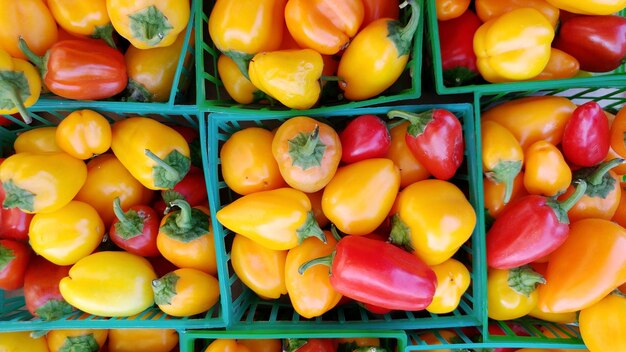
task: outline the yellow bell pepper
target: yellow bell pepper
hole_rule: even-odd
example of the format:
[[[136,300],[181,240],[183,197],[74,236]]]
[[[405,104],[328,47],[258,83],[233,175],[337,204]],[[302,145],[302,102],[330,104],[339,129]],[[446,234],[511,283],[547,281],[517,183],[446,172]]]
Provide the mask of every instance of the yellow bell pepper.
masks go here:
[[[6,193],[6,197],[2,205],[6,208],[18,208],[28,213],[50,212],[58,210],[68,204],[80,190],[87,177],[87,168],[83,161],[74,158],[65,153],[25,153],[10,155],[0,166],[0,181]]]
[[[48,7],[57,24],[67,32],[75,35],[86,36],[98,39],[103,39],[110,47],[115,47],[115,43],[113,39],[113,28],[106,7],[106,0],[93,0],[89,1],[75,0],[48,0]]]
[[[470,237],[476,224],[476,214],[473,208],[461,190],[455,185],[446,181],[434,179],[429,179],[414,183],[400,192],[396,201],[395,211],[392,220],[391,242],[404,247],[413,252],[426,263],[431,266],[443,263],[451,257]]]
[[[538,297],[536,285],[541,283],[545,283],[545,279],[540,275],[527,266],[507,270],[489,269],[488,275],[487,292],[488,318],[499,320],[507,320],[519,318],[526,315],[537,305]]]
[[[587,0],[583,1],[577,0],[547,0],[547,2],[560,9],[574,13],[588,15],[609,15],[620,11],[626,7],[626,0]]]
[[[191,163],[189,146],[183,136],[172,128],[158,121],[144,117],[132,117],[115,122],[112,127],[112,135],[111,148],[115,155],[131,174],[146,187],[153,190],[160,190],[171,189],[186,175],[189,170]]]
[[[303,49],[299,50],[282,50],[270,52],[263,52],[254,56],[250,62],[248,73],[252,84],[268,95],[274,98],[286,106],[293,109],[309,109],[318,101],[321,91],[320,80],[324,66],[322,56],[317,52],[311,49]]]
[[[258,295],[267,299],[275,299],[287,293],[285,273],[285,266],[287,250],[275,250],[267,248],[261,243],[256,242],[241,235],[236,234],[233,240],[231,251],[231,262],[234,270],[237,275],[245,285]]]
[[[62,329],[60,330],[52,330],[47,333],[46,338],[50,352],[81,351],[99,351],[104,345],[108,335],[108,330],[104,329],[76,329],[66,330]]]
[[[92,253],[102,241],[105,230],[103,222],[95,209],[87,203],[72,201],[57,211],[36,214],[31,221],[29,233],[29,241],[34,251],[51,262],[61,266],[73,264]]]
[[[167,314],[179,317],[184,317],[199,314],[208,311],[212,306],[216,304],[219,298],[220,292],[218,280],[214,277],[204,272],[195,269],[187,268],[182,268],[169,273],[162,277],[153,281],[152,286],[154,294],[154,300],[161,310]]]
[[[216,213],[217,219],[227,228],[234,232],[249,238],[273,250],[287,250],[295,247],[308,237],[316,237],[325,242],[326,238],[315,219],[309,198],[303,192],[290,188],[281,188],[274,190],[258,192],[246,195],[225,206]]]
[[[78,110],[72,112],[61,121],[58,126],[56,132],[56,142],[59,147],[68,154],[78,159],[85,160],[108,151],[111,145],[111,127],[109,121],[102,115],[92,110]]]
[[[69,276],[62,279],[59,284],[59,289],[62,296],[69,304],[86,313],[106,317],[115,317],[128,316],[140,313],[154,304],[152,281],[156,279],[156,275],[149,261],[142,257],[126,252],[101,251],[90,255],[78,261],[69,271]]]
[[[589,307],[581,310],[579,317],[579,326],[583,341],[591,352],[618,351],[626,351],[626,340],[623,335],[626,330],[626,297],[621,292],[617,291]]]
[[[209,16],[208,27],[210,36],[217,49],[232,59],[237,65],[246,78],[248,74],[248,64],[254,55],[261,52],[273,51],[279,49],[283,38],[284,22],[284,11],[287,0],[217,0]]]
[[[107,11],[114,29],[123,37],[130,41],[132,45],[139,49],[147,49],[172,45],[188,24],[190,15],[190,2],[179,0],[139,0],[130,2],[126,0],[106,0]]]
[[[26,109],[36,103],[40,95],[42,83],[40,74],[36,68],[28,62],[21,59],[11,58],[8,52],[3,50],[0,45],[0,114],[13,114],[19,112],[26,124],[32,123],[32,119]]]
[[[50,47],[57,42],[58,36],[57,24],[44,1],[38,0],[21,0],[19,1],[4,1],[0,2],[0,47],[8,52],[12,57],[22,59],[27,59],[26,55],[19,48],[18,44],[20,36],[24,39],[32,51],[42,57]]]
[[[551,43],[555,35],[554,29],[548,19],[540,12],[533,8],[518,8],[486,22],[475,32],[473,45],[477,59],[477,68],[485,80],[495,83],[530,79],[540,74],[546,66],[549,60],[551,52]]]
[[[221,55],[218,59],[217,66],[219,77],[230,97],[237,102],[241,104],[249,104],[265,96],[263,92],[262,92],[256,87],[250,81],[241,71],[234,60],[225,55]]]
[[[0,351],[5,352],[20,352],[24,351],[33,352],[49,352],[46,338],[43,336],[36,338],[31,337],[31,331],[22,331],[20,332],[4,332],[0,333]]]
[[[436,314],[443,314],[452,312],[457,308],[463,295],[470,285],[470,273],[466,266],[457,260],[451,258],[440,264],[431,267],[437,277],[437,288],[431,304],[426,309],[428,312]]]
[[[31,152],[63,152],[56,142],[56,126],[46,126],[31,129],[19,134],[16,139],[13,146],[16,153]]]

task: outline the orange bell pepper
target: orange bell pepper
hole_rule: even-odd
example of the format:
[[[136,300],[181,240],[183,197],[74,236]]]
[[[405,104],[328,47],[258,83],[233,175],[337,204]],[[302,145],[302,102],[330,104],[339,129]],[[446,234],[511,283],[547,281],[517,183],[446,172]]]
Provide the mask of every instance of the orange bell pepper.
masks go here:
[[[553,27],[556,27],[560,13],[559,9],[545,0],[476,0],[475,3],[476,12],[481,21],[485,22],[518,8],[526,7],[530,7],[535,9],[542,13],[549,21]]]
[[[78,350],[98,351],[103,347],[108,336],[108,330],[104,329],[74,329],[70,330],[51,330],[46,336],[46,338],[50,352],[58,352]]]
[[[58,33],[56,22],[47,6],[40,0],[21,0],[19,1],[2,1],[0,4],[0,48],[6,50],[14,58],[27,59],[26,55],[19,49],[18,42],[20,37],[24,38],[31,50],[42,57],[46,52],[57,40]]]
[[[577,75],[580,69],[580,65],[577,59],[561,50],[555,48],[551,48],[550,58],[544,70],[538,75],[532,78],[531,80],[543,80],[560,79],[571,78]]]
[[[470,4],[470,0],[436,0],[435,2],[437,19],[440,21],[450,20],[458,17],[462,15],[468,8]],[[482,21],[485,22],[485,20]]]
[[[620,183],[619,187],[620,195],[619,199],[620,199],[619,203],[615,212],[611,220],[617,223],[621,226],[626,228],[626,186],[624,183]]]
[[[396,20],[399,18],[399,8],[398,3],[394,1],[380,0],[363,0],[364,10],[364,16],[363,21],[361,25],[361,29],[365,28],[370,23],[376,20],[383,18],[390,18]]]
[[[525,153],[525,157],[526,161],[524,177],[524,185],[528,193],[549,196],[555,196],[565,191],[572,181],[572,173],[562,154],[556,146],[546,141],[538,141],[529,146]]]
[[[206,312],[218,302],[220,293],[218,280],[214,277],[202,271],[190,268],[181,268],[169,273],[158,279],[152,280],[152,286],[154,293],[154,301],[163,312],[170,315],[178,317],[186,317]]]
[[[85,109],[73,111],[61,121],[57,127],[56,134],[56,143],[61,149],[70,155],[81,160],[85,160],[108,151],[111,145],[111,127],[109,121],[102,115],[92,110]]]
[[[407,145],[405,139],[410,122],[409,121],[405,121],[390,129],[391,140],[391,144],[385,157],[392,160],[400,170],[400,188],[402,189],[413,183],[429,178],[430,174],[426,168],[417,160]]]
[[[504,183],[497,183],[486,177],[483,178],[484,205],[487,212],[490,217],[495,218],[510,204],[515,200],[520,198],[528,194],[523,184],[524,173],[522,170],[516,177],[513,182],[511,195],[509,203],[504,203],[506,189]]]
[[[266,95],[256,87],[250,81],[240,70],[236,62],[226,55],[220,55],[217,64],[217,68],[220,79],[229,95],[232,99],[241,104],[249,104],[255,102]]]
[[[239,343],[235,340],[231,339],[216,339],[207,346],[202,352],[251,352],[247,347]]]
[[[300,47],[313,49],[321,54],[330,55],[336,54],[347,45],[351,38],[355,36],[360,27],[364,17],[364,6],[362,0],[343,0],[339,1],[329,0],[308,1],[304,0],[289,0],[285,7],[285,20],[288,30]]]
[[[178,344],[179,340],[178,332],[174,329],[110,329],[109,331],[107,344],[108,352],[169,352]]]
[[[103,39],[110,47],[115,47],[115,43],[113,39],[113,27],[109,18],[106,6],[106,0],[80,1],[82,0],[48,0],[48,7],[56,22],[66,31],[74,35],[85,36],[98,39]]]
[[[626,108],[623,107],[616,115],[611,125],[611,135],[610,137],[611,149],[616,153],[622,158],[626,158],[626,138],[623,136],[626,136]]]
[[[249,350],[249,352],[282,352],[282,339],[240,339],[236,341],[239,345],[247,347]]]
[[[483,171],[488,178],[498,183],[504,183],[505,187],[505,192],[503,202],[505,204],[509,202],[512,196],[514,180],[521,171],[524,159],[524,153],[519,143],[513,134],[504,127],[496,122],[492,121],[484,121],[481,125]]]
[[[330,222],[324,213],[322,207],[323,190],[312,193],[305,193],[309,199],[311,203],[312,210],[318,225],[322,228],[326,227]]]
[[[580,332],[584,343],[588,347],[591,352],[616,351],[622,351],[626,350],[626,340],[624,337],[624,331],[626,331],[626,296],[618,291],[609,295],[594,305],[584,309],[580,312],[579,321]]]

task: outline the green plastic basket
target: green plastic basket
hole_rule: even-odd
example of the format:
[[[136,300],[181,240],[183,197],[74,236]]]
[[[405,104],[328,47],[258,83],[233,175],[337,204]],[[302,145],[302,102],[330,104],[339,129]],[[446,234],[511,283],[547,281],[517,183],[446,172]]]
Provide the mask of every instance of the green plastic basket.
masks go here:
[[[196,48],[196,81],[197,105],[213,112],[229,112],[241,114],[252,114],[258,116],[289,116],[294,111],[277,102],[274,106],[258,104],[240,104],[232,100],[224,88],[217,70],[217,63],[220,53],[213,44],[208,32],[208,19],[216,0],[203,1],[199,1],[195,3],[197,14],[195,22]],[[419,25],[414,38],[412,51],[410,59],[404,72],[397,82],[379,96],[370,99],[359,101],[350,101],[344,100],[324,102],[320,105],[308,110],[300,111],[304,114],[337,112],[346,109],[383,104],[401,100],[417,99],[421,96],[422,68],[422,48],[424,25],[424,11],[423,0],[417,0],[421,10]]]
[[[233,133],[247,126],[261,126],[269,129],[277,126],[286,118],[274,118],[260,119],[255,116],[214,113],[209,116],[209,131],[201,131],[201,137],[207,138],[208,144],[203,141],[202,146],[209,149],[202,155],[209,158],[203,162],[209,166],[208,179],[209,198],[211,206],[220,277],[228,277],[229,281],[222,281],[222,305],[228,309],[229,326],[291,330],[312,327],[340,329],[352,328],[365,329],[394,329],[427,328],[458,326],[476,326],[481,324],[484,286],[476,283],[465,294],[459,307],[453,313],[442,315],[430,314],[426,312],[410,312],[398,311],[383,315],[373,315],[357,304],[340,305],[322,316],[312,319],[306,319],[297,314],[288,300],[264,301],[243,284],[233,271],[230,261],[229,244],[232,240],[231,232],[223,227],[216,219],[216,212],[237,197],[226,185],[222,178],[220,170],[219,150],[224,141]],[[313,117],[327,118],[326,122],[332,124],[345,124],[349,118],[365,114],[372,114],[383,116],[390,110],[396,108],[411,111],[423,111],[435,108],[444,108],[454,113],[463,123],[467,151],[474,151],[473,112],[471,104],[440,104],[442,105],[403,106],[354,109],[319,115],[309,115]],[[467,190],[469,199],[473,206],[478,206],[480,194],[475,186],[479,181],[480,171],[476,154],[472,152],[465,152],[465,162],[455,178],[460,187]],[[460,256],[475,258],[484,258],[484,225],[480,224],[476,226],[471,239],[459,252]],[[471,261],[472,282],[484,282],[484,259]]]
[[[81,107],[85,108],[113,110],[123,111],[131,106],[135,109],[147,113],[159,113],[167,109],[171,109],[175,107],[189,105],[195,105],[195,101],[193,81],[195,73],[194,56],[193,26],[195,14],[195,8],[194,3],[202,3],[202,0],[192,0],[192,5],[189,21],[185,30],[178,35],[185,35],[184,43],[177,62],[176,70],[170,93],[169,98],[166,102],[135,102],[121,101],[118,97],[102,100],[73,100],[62,98],[50,93],[42,95],[36,104],[32,106],[29,110],[40,111],[51,108],[54,109],[75,109]]]
[[[407,345],[407,336],[404,331],[371,331],[347,329],[339,330],[331,330],[317,329],[313,330],[301,329],[297,331],[287,331],[274,329],[260,330],[231,330],[227,331],[205,330],[185,331],[180,336],[180,352],[202,352],[212,342],[217,339],[277,339],[300,338],[379,338],[381,342],[381,346],[389,348],[390,351],[403,351]]]
[[[427,6],[426,13],[428,24],[427,22],[426,36],[430,43],[432,67],[434,72],[435,86],[437,93],[444,95],[449,94],[503,92],[543,89],[557,89],[586,86],[592,84],[610,81],[626,80],[626,62],[612,72],[594,74],[590,77],[578,77],[566,79],[534,81],[502,83],[479,83],[461,86],[457,87],[445,85],[443,75],[440,41],[435,6],[435,0],[427,0]],[[622,10],[618,15],[626,17],[626,10]]]
[[[26,308],[23,290],[0,290],[0,331],[50,330],[55,329],[90,328],[98,329],[121,328],[168,328],[180,330],[191,328],[217,328],[226,326],[225,314],[228,310],[218,303],[207,312],[196,316],[180,318],[164,315],[156,305],[147,309],[134,319],[130,319],[126,317],[114,318],[108,318],[90,315],[85,318],[81,317],[83,313],[78,311],[67,315],[58,320],[50,321],[44,321],[31,315]],[[13,142],[19,133],[43,126],[55,126],[74,109],[60,109],[41,111],[32,111],[33,123],[28,125],[8,115],[0,115],[15,122],[10,128],[0,126],[0,158],[10,155]],[[133,111],[133,106],[127,106],[123,111],[111,110],[96,110],[112,122],[132,116],[147,116],[167,123],[196,128],[206,124],[204,115],[200,114],[193,108],[178,108],[174,111],[163,111],[158,114],[145,114],[141,107]],[[228,279],[218,276],[219,281],[224,281]]]

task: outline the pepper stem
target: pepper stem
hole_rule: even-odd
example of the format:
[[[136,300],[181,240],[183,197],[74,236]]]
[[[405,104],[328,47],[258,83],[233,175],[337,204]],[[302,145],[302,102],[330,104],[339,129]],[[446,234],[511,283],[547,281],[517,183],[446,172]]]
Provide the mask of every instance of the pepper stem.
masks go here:
[[[174,168],[165,162],[151,151],[147,149],[145,149],[144,154],[154,161],[159,166],[166,170],[167,174],[171,177],[168,177],[169,179],[174,180],[180,179],[180,173]]]
[[[333,225],[332,223],[331,228],[331,233],[337,242],[339,242],[341,239],[341,237],[334,223]]]
[[[190,205],[186,200],[182,199],[177,199],[170,202],[170,206],[175,206],[180,209],[180,213],[175,215],[176,224],[179,228],[183,229],[187,229],[193,227],[192,220],[192,209]]]
[[[574,191],[571,196],[564,200],[559,203],[560,208],[565,212],[569,211],[585,194],[587,187],[587,183],[583,180],[579,180],[575,183],[578,183]]]
[[[525,265],[520,267],[511,269],[509,271],[508,279],[508,283],[509,287],[515,291],[528,297],[531,293],[535,291],[537,284],[545,284],[546,282],[545,278],[540,274],[536,272],[528,265]]]
[[[412,39],[414,34],[417,29],[419,23],[420,17],[420,10],[416,0],[406,0],[399,5],[401,9],[409,5],[411,6],[411,16],[406,26],[399,30],[400,35],[400,39],[403,41],[410,42]]]
[[[96,39],[102,39],[106,44],[115,49],[117,49],[116,45],[113,38],[113,27],[111,22],[110,22],[105,25],[101,26],[97,26],[91,36]]]
[[[132,226],[131,222],[126,215],[121,207],[121,202],[119,196],[114,199],[113,205],[113,209],[114,213],[118,220],[122,223],[124,227]],[[138,228],[137,232],[141,232]]]
[[[30,61],[38,68],[40,72],[44,72],[45,68],[44,66],[44,62],[43,58],[34,53],[28,46],[25,40],[20,36],[18,40],[18,46],[19,48],[29,60]]]
[[[301,150],[302,154],[307,156],[312,155],[315,150],[316,145],[317,146],[319,138],[319,125],[316,125],[313,131],[309,136],[309,137],[304,145]]]
[[[407,132],[410,136],[415,137],[423,133],[427,125],[433,120],[433,116],[434,112],[431,110],[419,113],[413,113],[405,111],[399,110],[392,110],[387,113],[387,115],[390,119],[397,118],[408,120],[410,124],[407,129]]]
[[[308,270],[311,267],[317,265],[325,265],[331,267],[335,252],[333,251],[334,252],[326,256],[313,259],[308,261],[304,263],[299,267],[298,272],[301,275],[303,275],[307,269]]]
[[[623,292],[618,288],[611,292],[612,295],[620,296],[618,297],[626,298],[626,293]]]
[[[22,117],[25,123],[28,124],[32,123],[32,119],[28,112],[20,95],[17,91],[16,87],[10,83],[2,84],[2,89],[6,91],[7,96],[15,106]]]
[[[321,77],[320,75],[320,80],[323,81],[336,81],[338,82],[344,80],[340,77],[336,76],[322,75]]]
[[[609,171],[615,167],[626,162],[626,159],[617,158],[601,163],[595,171],[591,175],[587,180],[592,185],[598,185],[602,183],[604,175]]]

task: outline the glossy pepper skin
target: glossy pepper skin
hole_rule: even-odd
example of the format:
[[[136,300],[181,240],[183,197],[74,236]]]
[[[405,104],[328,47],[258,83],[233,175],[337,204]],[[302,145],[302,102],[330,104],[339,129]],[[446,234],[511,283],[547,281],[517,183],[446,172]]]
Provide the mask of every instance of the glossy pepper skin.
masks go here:
[[[15,290],[23,287],[25,274],[29,262],[32,256],[32,250],[24,243],[12,240],[0,240],[0,287],[4,290]]]
[[[178,344],[179,338],[178,332],[173,329],[109,329],[107,347],[109,352],[169,352]]]
[[[56,130],[56,144],[65,152],[78,159],[85,160],[108,151],[111,145],[111,127],[109,121],[102,115],[92,110],[85,109],[73,111],[60,122]]]
[[[106,7],[106,0],[98,0],[86,2],[78,0],[65,1],[61,0],[48,0],[47,3],[51,13],[58,25],[66,31],[75,35],[85,36],[98,39],[103,39],[110,47],[115,47],[115,43],[113,39],[113,28]]]
[[[549,21],[553,27],[556,27],[560,13],[559,8],[555,7],[545,0],[475,0],[476,13],[482,22],[486,22],[501,15],[516,9],[526,7],[530,7],[535,9],[542,13]]]
[[[304,273],[308,266],[324,263],[331,265],[330,272],[330,281],[336,291],[347,297],[363,303],[372,304],[382,308],[416,311],[425,309],[432,301],[435,292],[437,281],[436,275],[425,263],[415,256],[389,243],[358,236],[349,235],[338,241],[334,256],[317,259],[301,266],[300,272]]]
[[[29,62],[19,59],[15,59],[10,56],[8,52],[0,48],[0,114],[12,114],[19,113],[26,124],[29,124],[32,120],[26,108],[32,106],[39,98],[41,90],[41,79],[36,69]]]
[[[34,256],[27,267],[24,279],[24,297],[26,306],[28,310],[34,317],[38,317],[45,321],[49,321],[58,319],[71,312],[75,309],[64,300],[59,290],[59,284],[60,280],[68,275],[71,266],[61,266],[54,264],[40,256]]]
[[[86,313],[106,317],[117,317],[138,314],[154,304],[153,292],[151,286],[152,280],[156,279],[156,275],[150,263],[144,258],[125,252],[102,251],[90,255],[77,262],[69,271],[69,275],[60,281],[59,288],[64,299],[73,306]]]
[[[400,76],[404,70],[408,61],[414,35],[418,27],[421,12],[415,0],[410,0],[411,10],[411,17],[406,26],[402,27],[399,21],[385,18],[374,21],[360,31],[353,39],[347,49],[343,53],[338,66],[337,76],[341,78],[339,85],[343,91],[345,99],[352,100],[364,100],[380,94],[392,85]]]
[[[545,277],[547,283],[539,288],[539,299],[538,304],[541,310],[554,313],[571,312],[587,308],[598,302],[617,287],[626,282],[626,258],[622,255],[626,249],[626,229],[610,221],[601,219],[583,219],[572,224],[569,237],[557,250],[550,255],[550,259]]]
[[[388,129],[384,121],[375,115],[368,114],[357,117],[349,122],[339,135],[342,147],[341,161],[345,163],[351,163],[370,158],[381,158],[385,156],[391,144],[391,137]]]
[[[218,59],[217,68],[220,79],[224,85],[224,87],[232,99],[241,104],[250,104],[263,97],[265,93],[262,92],[256,87],[250,81],[241,71],[235,62],[229,57],[222,54]]]
[[[68,99],[85,100],[95,100],[109,98],[123,91],[127,84],[128,79],[124,57],[120,52],[99,41],[73,40],[65,40],[54,44],[46,53],[44,57],[38,56],[31,51],[24,40],[20,40],[20,49],[25,53],[29,60],[35,64],[42,74],[44,84],[52,93]]]
[[[47,50],[57,41],[58,35],[57,25],[50,11],[44,2],[40,0],[26,0],[22,1],[3,1],[0,5],[0,47],[8,52],[12,58],[27,59],[18,46],[18,38],[22,36],[37,55],[44,55]]]
[[[487,177],[483,177],[483,186],[484,204],[487,215],[495,219],[502,211],[516,200],[528,194],[523,184],[524,174],[522,170],[513,181],[510,199],[508,203],[504,203],[506,196],[506,186],[502,183],[497,183]]]
[[[287,250],[295,247],[307,237],[316,237],[325,242],[325,236],[317,223],[311,210],[311,202],[303,192],[290,188],[281,188],[274,190],[253,193],[242,197],[227,205],[217,212],[217,219],[227,228],[237,233],[263,244],[268,248],[276,250]]]
[[[393,1],[379,0],[363,0],[364,10],[364,17],[360,29],[364,28],[372,22],[379,19],[384,18],[390,18],[396,20],[399,18],[399,8],[398,4]]]
[[[548,198],[536,195],[529,195],[519,199],[504,210],[496,219],[494,223],[487,233],[486,241],[487,263],[489,267],[499,269],[509,269],[522,266],[553,252],[566,241],[569,233],[569,222],[566,211],[584,194],[587,187],[585,182],[581,181],[573,195],[565,201],[560,203]]]
[[[322,0],[313,2],[304,0],[290,0],[285,7],[285,21],[290,34],[300,47],[313,49],[323,55],[335,55],[348,44],[351,38],[355,36],[360,27],[364,17],[364,6],[361,0],[344,0],[340,1]]]
[[[154,293],[154,300],[161,310],[167,314],[178,317],[186,317],[202,313],[207,311],[219,300],[219,287],[218,280],[214,277],[202,271],[190,268],[180,268],[158,279],[153,280],[152,285]]]
[[[395,207],[396,211],[392,219],[391,242],[409,249],[416,256],[429,265],[441,264],[447,260],[470,238],[476,223],[476,214],[471,205],[461,190],[453,184],[445,181],[430,179],[417,182],[406,188],[398,195]]]
[[[145,205],[135,205],[123,211],[119,198],[116,198],[113,205],[116,218],[111,225],[109,232],[109,238],[119,247],[131,253],[146,257],[153,256],[158,256],[160,253],[157,247],[156,242],[160,220],[156,212],[152,207]]]
[[[431,175],[428,171],[415,157],[406,143],[406,138],[405,138],[407,129],[410,124],[407,120],[390,128],[391,139],[391,143],[388,151],[385,157],[392,160],[400,170],[401,180],[401,189],[406,187],[415,182],[426,179]]]
[[[626,19],[619,16],[576,16],[569,19],[562,24],[554,43],[555,47],[575,57],[579,61],[581,70],[593,72],[609,72],[620,66],[626,57]]]
[[[553,47],[551,49],[550,58],[544,70],[538,75],[532,78],[531,80],[543,80],[562,79],[575,77],[579,72],[580,68],[580,64],[576,58],[569,54]]]
[[[555,35],[553,26],[542,13],[532,8],[519,8],[506,13],[483,24],[475,33],[473,45],[479,71],[485,80],[494,83],[529,79],[539,74],[549,62],[551,43]]]
[[[25,242],[28,240],[28,231],[33,215],[24,212],[18,208],[13,208],[7,209],[0,206],[0,239],[10,239]],[[6,196],[2,186],[0,183],[0,204],[5,201]],[[2,161],[0,158],[0,164]]]
[[[210,343],[202,352],[254,352],[247,347],[240,344],[234,339],[216,339]]]
[[[382,158],[373,158],[364,160],[344,166],[338,169],[331,181],[326,185],[322,198],[322,208],[324,213],[333,224],[343,233],[354,235],[366,235],[371,233],[383,223],[392,207],[400,186],[400,174],[398,168],[391,160]]]
[[[617,293],[610,294],[599,302],[580,311],[579,324],[581,335],[585,344],[591,352],[610,351],[618,351],[626,349],[626,342],[623,338],[623,334],[626,328],[626,298],[623,294]]]
[[[516,178],[521,171],[524,159],[524,153],[519,143],[513,134],[503,126],[493,121],[483,121],[481,127],[483,171],[486,177],[497,183],[504,183],[505,187],[505,194],[503,200],[504,205],[510,201],[513,191],[513,185]]]
[[[56,143],[56,126],[44,126],[31,129],[19,134],[15,140],[13,146],[15,153],[30,152],[63,152]]]
[[[473,42],[474,34],[482,24],[480,20],[472,10],[468,9],[458,17],[444,21],[438,21],[438,26],[440,46],[441,63],[443,71],[444,83],[449,86],[458,86],[468,84],[479,76],[477,65],[477,59],[473,49]]]
[[[258,53],[251,59],[248,70],[248,75],[253,85],[289,108],[302,110],[311,108],[318,101],[321,91],[320,79],[324,65],[322,57],[319,53],[311,49],[295,49],[293,50],[282,50]]]
[[[457,308],[463,295],[470,285],[470,273],[466,266],[457,260],[451,258],[440,264],[431,267],[437,277],[437,288],[432,302],[426,309],[428,312],[436,314],[443,314],[452,312]]]
[[[98,350],[103,347],[107,339],[108,333],[108,329],[70,329],[66,330],[62,329],[48,331],[46,338],[50,352],[59,352],[76,349],[85,348],[92,350]]]
[[[463,15],[468,8],[470,4],[470,0],[435,0],[436,8],[436,13],[438,21],[448,21],[459,17]]]
[[[540,275],[527,266],[512,268],[508,270],[490,269],[488,274],[487,293],[488,314],[489,318],[499,320],[507,320],[519,318],[526,315],[536,306],[538,297],[536,289],[537,284],[545,283],[545,279]]]
[[[524,184],[527,191],[532,194],[538,194],[548,196],[555,196],[565,191],[572,181],[572,172],[563,155],[559,149],[554,145],[546,141],[538,141],[529,146],[525,151],[525,161]]]
[[[464,141],[461,123],[453,113],[443,109],[436,109],[420,113],[414,113],[397,110],[393,110],[387,113],[388,117],[393,118],[397,117],[406,119],[412,124],[407,128],[406,141],[407,145],[417,160],[437,179],[446,180],[452,178],[460,166],[463,160]]]
[[[5,192],[6,197],[2,205],[5,208],[18,208],[27,213],[38,213],[55,211],[63,207],[71,201],[85,182],[87,175],[87,168],[83,162],[64,153],[20,153],[9,156],[0,166],[0,181]]]
[[[188,172],[191,165],[189,145],[182,135],[172,128],[158,121],[145,117],[132,117],[114,122],[112,129],[112,139],[111,148],[114,154],[130,173],[148,189],[160,190],[173,188]]]
[[[608,15],[620,11],[626,7],[626,0],[592,0],[583,2],[579,2],[574,0],[546,0],[551,4],[561,9],[575,14],[596,15]]]
[[[122,0],[106,0],[106,6],[114,29],[123,37],[129,40],[131,44],[139,49],[148,49],[158,47],[165,47],[171,45],[184,30],[189,22],[190,12],[190,5],[189,1],[165,0],[144,0],[129,2]]]
[[[26,350],[32,352],[50,352],[47,343],[45,336],[42,336],[37,338],[33,338],[30,331],[24,331],[22,332],[6,332],[0,333],[0,345],[8,352],[17,352]]]

